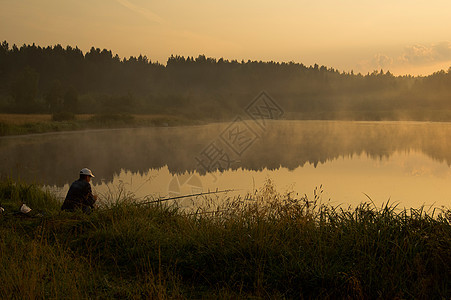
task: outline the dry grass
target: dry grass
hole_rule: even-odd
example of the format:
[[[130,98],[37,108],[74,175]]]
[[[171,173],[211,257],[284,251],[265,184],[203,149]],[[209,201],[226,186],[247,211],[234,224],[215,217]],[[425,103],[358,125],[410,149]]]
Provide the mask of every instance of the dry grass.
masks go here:
[[[0,114],[0,122],[13,125],[21,125],[29,123],[36,123],[51,122],[52,118],[52,114]],[[141,121],[149,121],[156,120],[164,118],[174,118],[170,115],[160,114],[135,114],[131,116],[136,120]],[[83,121],[91,119],[95,115],[91,114],[78,114],[75,119]]]
[[[159,119],[166,118],[171,118],[175,117],[168,114],[133,114],[135,115],[132,115],[136,120],[141,121],[146,121]]]
[[[0,181],[0,199],[7,213],[19,209],[22,199],[28,199],[27,205],[42,209],[42,217],[24,218],[6,214],[0,217],[0,298],[31,298],[156,299],[367,299],[450,299],[451,291],[449,267],[451,243],[450,212],[445,210],[426,212],[422,208],[399,211],[388,203],[379,209],[371,203],[364,203],[353,209],[321,205],[321,189],[315,191],[313,199],[293,198],[291,194],[279,194],[270,180],[258,191],[243,198],[228,199],[216,209],[187,213],[174,206],[167,206],[161,203],[137,206],[134,195],[120,188],[105,199],[112,205],[95,210],[92,214],[60,212],[56,198],[38,187],[7,180]]]
[[[143,115],[137,114],[133,115],[127,114],[101,114],[99,115],[85,114],[74,115],[71,114],[69,119],[60,115],[56,118],[49,114],[0,114],[0,136],[16,135],[68,131],[90,129],[100,129],[140,127],[169,126],[192,125],[200,123],[198,122],[181,117],[162,114],[151,114]]]
[[[0,114],[0,123],[2,122],[7,124],[16,125],[23,125],[29,123],[40,123],[51,122],[52,120],[52,114]],[[78,114],[80,115],[76,115],[76,120],[88,120],[92,118],[93,114]]]
[[[22,125],[28,123],[50,122],[52,118],[52,114],[0,114],[0,122],[6,123],[7,124],[18,125]]]

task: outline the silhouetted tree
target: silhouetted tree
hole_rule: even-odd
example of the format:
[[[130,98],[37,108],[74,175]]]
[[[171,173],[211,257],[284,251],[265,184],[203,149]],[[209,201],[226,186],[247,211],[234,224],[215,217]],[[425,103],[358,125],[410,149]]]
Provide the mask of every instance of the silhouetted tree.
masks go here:
[[[64,106],[63,106],[65,111],[76,113],[78,112],[78,93],[76,89],[72,86],[71,86],[69,87],[68,87],[64,95],[64,103],[63,101]]]
[[[39,76],[37,72],[33,69],[29,67],[25,67],[17,76],[13,82],[11,86],[11,94],[16,104],[17,108],[22,109],[27,112],[30,112],[34,107],[35,99],[37,95],[38,90]]]
[[[63,110],[84,112],[123,111],[144,113],[151,112],[182,114],[189,116],[207,116],[211,118],[236,114],[244,108],[261,90],[265,90],[276,97],[280,105],[291,112],[314,116],[324,112],[347,111],[362,115],[379,111],[407,110],[440,110],[451,107],[449,100],[451,93],[451,68],[425,77],[395,76],[388,71],[379,70],[363,75],[318,65],[306,66],[301,63],[285,62],[217,59],[201,55],[196,57],[176,55],[171,55],[164,66],[141,54],[137,57],[121,58],[109,50],[92,47],[85,55],[78,47],[23,45],[19,48],[4,41],[0,46],[0,100],[2,109],[8,106],[12,97],[16,111],[50,111]],[[47,105],[37,106],[36,100],[44,99]],[[88,102],[90,109],[83,109]]]
[[[45,96],[45,99],[49,109],[52,112],[56,112],[60,110],[61,110],[63,104],[64,90],[60,81],[56,79],[52,82],[49,90]]]

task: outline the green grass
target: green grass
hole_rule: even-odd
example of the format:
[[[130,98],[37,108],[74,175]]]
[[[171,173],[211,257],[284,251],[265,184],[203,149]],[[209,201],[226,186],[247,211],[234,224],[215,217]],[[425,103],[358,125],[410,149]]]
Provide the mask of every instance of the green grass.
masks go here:
[[[242,198],[226,199],[212,211],[186,212],[172,205],[158,204],[136,206],[133,194],[121,192],[104,199],[108,204],[90,214],[60,212],[58,198],[34,185],[21,184],[5,178],[0,185],[0,199],[7,212],[17,211],[24,199],[31,208],[42,210],[42,216],[29,218],[8,214],[0,216],[0,298],[209,298],[231,299],[242,298],[286,298],[291,299],[314,298],[328,299],[343,298],[357,299],[428,298],[449,299],[451,295],[451,277],[449,263],[451,259],[451,212],[447,210],[426,211],[422,209],[398,210],[395,206],[387,204],[377,209],[370,202],[351,209],[321,205],[319,193],[312,199],[294,198],[289,194],[279,194],[269,181],[258,193]]]
[[[63,131],[69,131],[85,129],[88,127],[82,123],[85,122],[73,121],[68,121],[60,122],[52,121],[50,122],[42,122],[34,123],[16,124],[0,123],[0,136],[17,135],[33,134],[40,133],[54,132]]]
[[[70,119],[70,115],[67,116],[59,114],[54,116],[53,120],[45,121],[40,121],[21,123],[8,122],[6,121],[0,122],[0,136],[21,135],[53,132],[68,131],[91,129],[129,128],[140,127],[167,126],[191,125],[203,123],[201,121],[189,120],[182,117],[160,116],[141,116],[137,118],[133,115],[127,114],[102,114],[94,115],[87,119]]]

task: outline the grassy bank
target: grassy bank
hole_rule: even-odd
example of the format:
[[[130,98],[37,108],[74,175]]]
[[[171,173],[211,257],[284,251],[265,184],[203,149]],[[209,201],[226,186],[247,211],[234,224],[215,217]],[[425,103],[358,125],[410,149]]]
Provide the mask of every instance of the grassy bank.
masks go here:
[[[285,116],[287,119],[300,120],[322,120],[365,121],[405,121],[428,122],[451,122],[451,110],[444,109],[440,110],[422,109],[407,109],[405,110],[362,110],[354,111],[346,110],[316,111],[294,112],[287,112]]]
[[[287,195],[278,194],[269,181],[259,192],[244,199],[230,199],[213,213],[186,213],[173,206],[159,204],[136,206],[132,195],[125,193],[110,197],[111,204],[89,214],[59,212],[59,201],[50,193],[44,192],[37,186],[18,183],[5,178],[0,184],[0,200],[6,210],[0,218],[0,298],[220,298],[224,299],[247,298],[311,298],[332,299],[337,297],[354,299],[423,298],[448,299],[451,295],[451,277],[449,263],[451,259],[451,211],[396,210],[392,205],[376,208],[370,204],[363,204],[353,210],[320,206],[315,199],[294,199]],[[17,211],[24,200],[35,212],[35,217],[25,217],[8,213]]]
[[[27,114],[0,114],[0,136],[17,135],[77,130],[92,129],[125,128],[157,126],[171,126],[201,124],[198,121],[190,120],[183,117],[179,117],[167,115],[142,115],[120,114],[79,115],[65,114],[58,115]]]
[[[56,114],[0,114],[0,136],[33,134],[40,133],[94,129],[127,128],[141,127],[166,126],[197,125],[221,121],[229,122],[233,120],[233,117],[227,117],[216,114],[202,117],[198,115],[182,114],[173,115],[169,114],[120,114],[116,113],[96,114],[80,114],[76,115],[69,113],[58,113]],[[451,110],[393,110],[389,111],[324,111],[314,112],[310,111],[302,112],[286,112],[284,119],[289,120],[325,120],[348,121],[407,121],[430,122],[451,122]]]

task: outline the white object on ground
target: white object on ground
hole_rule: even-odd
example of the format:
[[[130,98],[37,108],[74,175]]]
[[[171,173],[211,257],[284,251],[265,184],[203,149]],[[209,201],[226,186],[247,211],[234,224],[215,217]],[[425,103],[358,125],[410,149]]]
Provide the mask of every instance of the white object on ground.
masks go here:
[[[20,207],[20,212],[24,213],[25,214],[29,213],[32,209],[27,206],[26,204],[22,204],[21,209]]]

